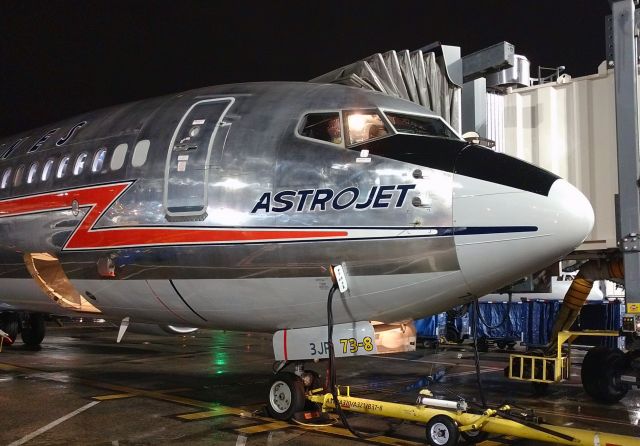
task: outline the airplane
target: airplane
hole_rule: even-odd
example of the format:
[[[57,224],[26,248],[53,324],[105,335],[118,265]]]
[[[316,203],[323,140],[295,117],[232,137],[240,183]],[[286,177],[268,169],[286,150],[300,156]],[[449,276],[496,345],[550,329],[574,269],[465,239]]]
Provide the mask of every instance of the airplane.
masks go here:
[[[0,140],[0,299],[6,311],[0,314],[0,330],[19,329],[26,344],[38,345],[44,336],[43,313],[62,312],[152,324],[253,331],[274,332],[274,355],[278,358],[276,339],[284,340],[284,358],[306,360],[321,357],[327,329],[327,292],[332,289],[331,266],[341,266],[348,286],[334,305],[335,326],[387,325],[436,313],[463,304],[508,284],[567,255],[587,237],[594,223],[593,209],[583,194],[560,177],[520,160],[467,142],[440,117],[415,103],[362,89],[333,84],[269,82],[215,86],[108,108]],[[378,353],[365,338],[354,338],[345,353]],[[312,338],[305,352],[287,355],[287,339],[292,350],[298,335]],[[269,412],[281,416],[290,414],[289,408],[276,406]]]

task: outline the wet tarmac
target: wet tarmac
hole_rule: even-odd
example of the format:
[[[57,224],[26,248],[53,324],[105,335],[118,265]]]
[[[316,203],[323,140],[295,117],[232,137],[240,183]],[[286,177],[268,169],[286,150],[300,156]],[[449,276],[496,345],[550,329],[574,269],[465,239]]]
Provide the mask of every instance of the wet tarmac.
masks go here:
[[[52,326],[40,350],[29,350],[19,343],[0,352],[0,445],[65,445],[69,444],[134,445],[181,444],[192,445],[328,445],[377,444],[410,445],[424,444],[424,426],[358,415],[350,416],[350,421],[359,429],[372,431],[393,430],[388,434],[365,441],[356,439],[338,423],[329,427],[311,427],[276,421],[267,417],[263,410],[273,363],[270,334],[203,331],[187,336],[156,336],[128,333],[120,344],[115,343],[117,329],[102,327]],[[352,396],[413,404],[419,389],[427,383],[427,376],[439,377],[429,388],[437,395],[461,395],[470,400],[479,400],[472,349],[464,346],[440,350],[420,349],[415,352],[383,356],[342,359],[337,362],[339,383],[351,385]],[[537,415],[554,424],[640,437],[640,392],[632,391],[619,403],[608,406],[595,403],[583,392],[579,378],[582,353],[576,354],[572,381],[551,388],[544,397],[534,396],[530,383],[510,382],[502,374],[508,360],[508,352],[494,350],[481,355],[482,384],[488,402],[492,407],[507,402],[534,409]],[[510,438],[492,437],[481,445],[531,445],[536,443]],[[306,367],[324,374],[324,363],[310,364]]]

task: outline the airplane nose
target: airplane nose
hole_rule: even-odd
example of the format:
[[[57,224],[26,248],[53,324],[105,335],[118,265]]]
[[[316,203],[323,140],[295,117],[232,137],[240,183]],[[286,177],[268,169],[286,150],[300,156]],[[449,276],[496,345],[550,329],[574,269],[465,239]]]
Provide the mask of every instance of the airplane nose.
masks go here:
[[[549,192],[549,207],[553,214],[554,218],[550,223],[554,233],[554,239],[559,246],[564,246],[570,249],[577,247],[585,240],[593,228],[595,218],[593,209],[590,203],[584,194],[575,187],[563,179],[558,179],[553,184]]]
[[[470,293],[479,296],[490,293],[531,273],[549,266],[578,247],[591,232],[594,222],[593,210],[587,198],[577,189],[566,181],[549,172],[520,160],[497,153],[490,168],[476,161],[472,163],[474,156],[464,161],[464,154],[459,158],[454,176],[453,216],[455,231],[455,243],[459,264]]]

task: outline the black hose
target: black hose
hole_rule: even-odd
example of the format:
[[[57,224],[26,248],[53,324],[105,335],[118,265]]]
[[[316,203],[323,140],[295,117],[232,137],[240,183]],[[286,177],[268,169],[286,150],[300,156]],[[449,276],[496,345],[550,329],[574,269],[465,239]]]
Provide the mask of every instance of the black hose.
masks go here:
[[[472,320],[472,328],[474,351],[474,358],[476,373],[476,377],[479,391],[483,408],[487,407],[486,401],[482,386],[481,378],[480,363],[477,342],[477,334],[479,311],[479,304],[478,300],[474,300],[474,314]]]
[[[328,343],[329,351],[329,389],[333,398],[335,410],[338,414],[343,425],[355,436],[362,439],[367,439],[388,434],[394,430],[392,429],[385,431],[369,433],[358,431],[351,427],[347,420],[346,416],[340,405],[337,392],[335,358],[334,346],[332,337],[333,335],[333,324],[332,302],[333,296],[338,287],[335,283],[329,291],[327,306]]]
[[[479,315],[480,320],[486,328],[491,329],[496,329],[504,324],[509,316],[510,311],[512,302],[512,294],[510,291],[508,294],[508,298],[506,311],[501,321],[497,325],[493,326],[487,323],[483,316],[479,310],[479,304],[477,300],[476,301],[475,309],[476,309]]]

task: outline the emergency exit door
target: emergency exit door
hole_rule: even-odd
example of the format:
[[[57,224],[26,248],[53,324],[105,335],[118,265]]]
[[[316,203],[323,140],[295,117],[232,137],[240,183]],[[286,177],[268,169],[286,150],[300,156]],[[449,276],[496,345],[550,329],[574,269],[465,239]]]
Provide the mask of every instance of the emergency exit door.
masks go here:
[[[227,111],[234,102],[234,98],[220,98],[200,101],[191,106],[180,121],[174,133],[168,149],[165,172],[163,203],[167,217],[191,217],[196,218],[205,214],[208,202],[209,166],[212,150],[222,149],[215,147],[217,131]]]

